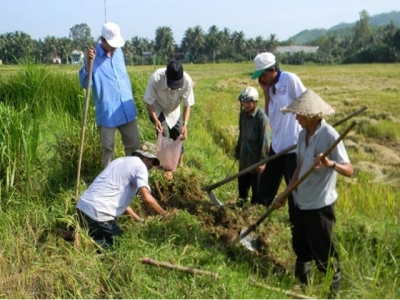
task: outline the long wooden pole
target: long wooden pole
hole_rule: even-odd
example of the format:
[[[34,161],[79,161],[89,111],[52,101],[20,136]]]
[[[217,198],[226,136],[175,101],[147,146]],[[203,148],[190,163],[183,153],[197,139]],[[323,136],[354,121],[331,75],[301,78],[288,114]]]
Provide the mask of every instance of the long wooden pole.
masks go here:
[[[181,266],[165,262],[162,262],[154,260],[150,258],[141,258],[140,261],[145,264],[153,265],[154,266],[168,268],[190,273],[197,274],[201,274],[213,276],[214,278],[218,278],[218,274],[212,272],[206,271],[201,270],[190,267]]]
[[[292,297],[296,299],[317,299],[317,297],[312,297],[304,295],[288,290],[282,290],[278,288],[269,286],[269,285],[258,283],[260,282],[255,281],[255,279],[251,278],[253,284],[257,286],[262,287],[269,290],[279,293],[283,293],[286,296]]]
[[[314,170],[314,164],[289,188],[284,191],[275,198],[274,203],[278,198],[283,199],[289,196],[293,190],[297,188]],[[266,212],[253,224],[242,234],[235,240],[235,242],[239,241],[244,238],[250,233],[255,230],[257,226],[263,222],[265,218],[269,216],[271,212],[275,209],[273,203],[272,203]],[[332,151],[338,144],[348,133],[356,124],[354,120],[351,124],[322,155],[321,159],[329,155]]]
[[[88,57],[88,61],[89,67],[87,83],[86,90],[85,100],[84,113],[82,123],[81,135],[80,142],[79,157],[78,162],[77,175],[76,188],[75,199],[78,199],[79,193],[80,179],[81,167],[83,151],[84,142],[85,130],[86,130],[87,118],[89,104],[90,96],[90,91],[92,75],[93,67],[93,60],[92,58]]]
[[[214,189],[241,176],[250,172],[254,170],[260,166],[269,162],[295,149],[296,149],[297,144],[287,148],[257,163],[246,168],[241,171],[218,182],[214,184],[205,187],[204,190],[208,192],[209,193]],[[344,118],[331,125],[335,127],[343,123],[354,116],[359,114],[364,111],[369,107],[365,106],[350,114]]]

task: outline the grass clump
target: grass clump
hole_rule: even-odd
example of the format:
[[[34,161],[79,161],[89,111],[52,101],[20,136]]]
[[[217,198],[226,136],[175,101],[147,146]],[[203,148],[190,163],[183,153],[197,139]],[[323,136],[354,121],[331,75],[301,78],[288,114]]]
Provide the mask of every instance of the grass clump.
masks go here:
[[[330,278],[315,270],[309,288],[301,287],[292,274],[295,258],[291,245],[291,236],[286,209],[275,211],[256,229],[260,239],[260,251],[252,252],[234,241],[241,229],[254,223],[265,211],[264,207],[247,205],[241,209],[236,209],[237,181],[233,180],[212,191],[224,205],[218,208],[212,204],[203,188],[236,173],[238,169],[231,155],[236,142],[239,111],[237,96],[245,85],[259,86],[249,79],[254,66],[250,63],[238,64],[184,65],[185,69],[194,79],[196,104],[192,108],[184,164],[174,175],[174,181],[170,182],[157,170],[150,171],[150,184],[153,194],[167,211],[166,218],[153,215],[135,198],[131,207],[146,220],[137,224],[125,215],[119,221],[125,233],[119,240],[119,246],[98,256],[98,247],[78,225],[74,214],[76,169],[79,151],[84,91],[79,85],[76,67],[26,65],[0,77],[0,120],[3,130],[0,136],[1,155],[0,242],[2,246],[0,258],[0,297],[9,298],[288,298],[287,290],[302,295],[325,298]],[[337,223],[335,237],[338,243],[343,280],[340,298],[396,298],[400,293],[398,285],[400,248],[398,244],[399,206],[398,156],[400,145],[396,128],[398,123],[396,89],[400,77],[398,66],[384,65],[328,66],[283,66],[284,70],[297,73],[306,85],[319,93],[336,108],[336,115],[329,118],[331,124],[365,105],[369,107],[365,113],[354,118],[359,123],[344,142],[357,172],[352,179],[338,177]],[[101,152],[93,105],[91,104],[87,124],[81,174],[81,192],[89,185],[101,170]],[[149,120],[143,97],[147,81],[154,68],[150,66],[128,67],[139,115],[138,122],[142,141],[156,141],[154,126]],[[146,257],[181,266],[186,266],[216,273],[217,278],[142,264],[140,259]],[[52,233],[56,227],[75,228],[80,237],[80,247],[63,240]],[[117,133],[115,156],[123,156],[122,143]],[[384,76],[379,90],[372,90],[370,82],[376,82],[376,76]],[[337,129],[341,131],[348,125],[344,124]]]

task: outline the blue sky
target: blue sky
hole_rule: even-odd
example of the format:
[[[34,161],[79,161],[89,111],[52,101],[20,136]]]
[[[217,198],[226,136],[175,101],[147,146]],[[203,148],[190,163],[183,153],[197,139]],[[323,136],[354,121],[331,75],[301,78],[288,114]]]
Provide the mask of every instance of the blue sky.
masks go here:
[[[98,37],[105,19],[115,22],[120,25],[122,34],[125,39],[130,39],[135,36],[144,37],[154,40],[156,28],[160,26],[168,26],[172,29],[176,43],[180,43],[186,29],[199,25],[206,33],[211,25],[215,25],[220,29],[227,28],[233,31],[244,31],[246,38],[260,36],[266,38],[275,33],[278,40],[285,40],[303,30],[307,29],[322,28],[327,29],[341,22],[351,23],[359,20],[359,14],[364,8],[371,16],[381,13],[395,11],[400,11],[400,0],[337,0],[333,1],[313,0],[200,0],[152,0],[148,1],[138,0],[14,0],[8,1],[2,0],[0,7],[0,34],[17,31],[23,31],[35,39],[43,38],[47,36],[68,37],[70,28],[77,24],[86,23],[91,29],[92,36]]]

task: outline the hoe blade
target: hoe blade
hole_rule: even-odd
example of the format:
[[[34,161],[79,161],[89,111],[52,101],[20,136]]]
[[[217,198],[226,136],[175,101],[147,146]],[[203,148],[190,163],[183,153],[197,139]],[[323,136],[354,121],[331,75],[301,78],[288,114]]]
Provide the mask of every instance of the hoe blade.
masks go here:
[[[212,203],[218,206],[223,206],[223,205],[211,191],[207,193],[209,194],[208,195]]]
[[[261,244],[260,238],[254,231],[250,233],[243,238],[240,238],[240,243],[245,246],[245,247],[251,251],[257,251],[260,247],[260,242]],[[247,231],[247,229],[249,228],[245,227],[241,229],[240,236]]]

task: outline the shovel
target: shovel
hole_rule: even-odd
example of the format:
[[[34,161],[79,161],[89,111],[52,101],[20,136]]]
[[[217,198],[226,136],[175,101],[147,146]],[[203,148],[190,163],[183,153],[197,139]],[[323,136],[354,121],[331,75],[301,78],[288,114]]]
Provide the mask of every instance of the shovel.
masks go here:
[[[241,171],[222,180],[214,184],[205,187],[204,189],[207,193],[209,198],[213,204],[220,206],[223,205],[211,191],[216,188],[237,178],[254,170],[260,166],[269,162],[295,149],[297,145],[294,145],[281,151],[253,165],[246,168]],[[332,124],[333,128],[341,124],[364,111],[369,107],[365,106],[350,114],[344,118]]]
[[[240,234],[238,238],[233,242],[237,242],[239,241],[246,247],[250,250],[254,252],[254,248],[248,246],[255,244],[254,238],[245,238],[253,231],[275,210],[274,203],[279,200],[287,198],[291,193],[294,190],[314,171],[314,164],[291,186],[284,191],[276,197],[271,205],[265,213],[253,224],[249,228],[244,230],[242,229]],[[337,139],[323,154],[321,158],[328,156],[337,145],[348,133],[356,124],[354,120],[351,124]]]

